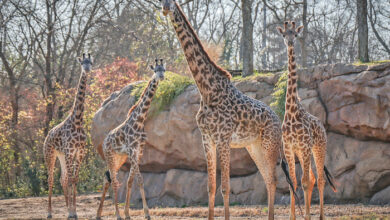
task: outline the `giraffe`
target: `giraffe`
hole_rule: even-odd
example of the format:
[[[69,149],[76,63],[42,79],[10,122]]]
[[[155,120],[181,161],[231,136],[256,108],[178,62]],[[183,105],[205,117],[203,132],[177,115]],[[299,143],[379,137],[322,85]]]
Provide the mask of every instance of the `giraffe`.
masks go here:
[[[77,91],[71,113],[67,116],[65,120],[50,130],[44,142],[43,150],[45,161],[48,171],[48,184],[49,188],[48,203],[48,218],[52,218],[52,210],[51,201],[53,182],[53,174],[57,157],[59,158],[61,169],[61,183],[65,198],[66,205],[68,208],[68,218],[77,218],[76,207],[76,197],[77,191],[76,187],[78,180],[78,175],[82,160],[85,154],[86,136],[83,127],[83,117],[85,96],[87,80],[87,75],[90,73],[93,61],[89,53],[87,58],[84,53],[82,59],[78,57],[81,67],[81,73]]]
[[[324,165],[325,161],[327,142],[326,130],[320,120],[306,111],[300,102],[297,91],[297,83],[298,77],[296,73],[296,67],[294,49],[294,41],[298,34],[303,30],[303,26],[296,28],[295,22],[284,22],[284,28],[277,27],[277,29],[282,36],[287,47],[288,59],[288,81],[286,94],[285,111],[284,120],[282,126],[282,136],[285,156],[288,164],[290,176],[294,188],[290,188],[291,207],[290,214],[290,219],[295,219],[295,207],[294,192],[297,186],[297,182],[295,172],[295,157],[296,155],[302,167],[303,174],[302,181],[302,187],[304,192],[305,214],[305,219],[310,219],[310,206],[312,193],[316,179],[313,171],[311,167],[311,156],[313,155],[316,167],[317,175],[317,184],[319,192],[320,202],[320,219],[324,219],[323,202],[323,191],[326,182],[324,172],[333,190],[336,191],[332,178],[328,170]]]
[[[230,170],[230,148],[246,148],[261,173],[267,187],[268,205],[268,219],[274,219],[274,202],[276,187],[276,166],[279,155],[282,150],[282,143],[281,124],[277,115],[264,103],[246,96],[230,82],[231,75],[212,61],[182,10],[178,3],[173,0],[162,0],[162,11],[164,15],[169,17],[183,50],[188,64],[201,96],[200,108],[196,116],[196,120],[201,133],[204,151],[207,162],[209,207],[208,208],[208,219],[214,219],[214,213],[216,186],[217,156],[221,166],[221,189],[223,197],[225,219],[229,219]]]
[[[129,111],[127,119],[121,124],[110,132],[106,137],[103,143],[103,154],[109,169],[106,173],[106,177],[104,180],[102,197],[100,203],[97,213],[97,219],[101,219],[104,200],[106,192],[111,184],[114,190],[116,215],[117,219],[121,219],[118,206],[117,193],[119,187],[119,183],[117,179],[117,173],[121,166],[129,159],[131,166],[127,182],[127,187],[125,209],[125,213],[126,219],[130,219],[129,212],[131,188],[133,180],[135,175],[138,183],[142,199],[145,216],[148,220],[150,217],[148,207],[146,202],[142,176],[139,169],[139,163],[146,140],[146,135],[144,131],[144,124],[150,105],[159,83],[164,77],[165,69],[163,65],[163,60],[161,59],[159,64],[156,58],[156,66],[151,68],[155,73],[153,77],[149,82],[138,101]]]

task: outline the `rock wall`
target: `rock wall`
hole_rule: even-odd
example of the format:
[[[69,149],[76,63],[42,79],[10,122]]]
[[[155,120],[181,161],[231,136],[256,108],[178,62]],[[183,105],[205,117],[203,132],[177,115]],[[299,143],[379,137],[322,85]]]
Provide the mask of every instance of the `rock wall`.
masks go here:
[[[339,191],[335,193],[326,187],[325,199],[329,202],[369,202],[373,204],[390,203],[389,193],[390,183],[390,62],[381,65],[367,66],[358,66],[342,64],[324,65],[298,71],[299,77],[299,93],[302,103],[308,111],[321,119],[328,131],[328,149],[326,163],[336,178]],[[146,129],[148,142],[141,163],[145,184],[146,195],[150,206],[168,206],[201,205],[207,204],[207,180],[206,165],[199,131],[196,124],[195,117],[199,107],[199,94],[196,86],[189,86],[174,102],[158,115],[147,120]],[[231,203],[246,204],[265,204],[267,200],[265,186],[261,176],[245,149],[232,149],[231,158]],[[99,150],[106,134],[125,119],[128,110],[136,101],[130,95],[134,85],[128,85],[107,99],[94,117],[91,131],[93,144]],[[269,76],[259,76],[251,79],[233,82],[239,89],[250,96],[270,104],[274,86],[281,73]],[[280,168],[278,167],[277,203],[289,203],[288,187]],[[140,195],[136,186],[132,193],[132,204],[142,206]],[[121,180],[126,181],[128,166],[124,166],[120,174]],[[119,192],[122,202],[125,197],[125,183]],[[222,197],[218,188],[216,200],[217,204],[222,204]],[[312,199],[317,200],[316,188]],[[298,178],[301,167],[297,166]]]

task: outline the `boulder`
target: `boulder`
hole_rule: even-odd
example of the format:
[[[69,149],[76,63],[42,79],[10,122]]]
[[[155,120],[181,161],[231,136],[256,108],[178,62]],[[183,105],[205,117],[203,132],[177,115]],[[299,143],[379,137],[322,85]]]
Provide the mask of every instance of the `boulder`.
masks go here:
[[[390,167],[390,63],[370,66],[343,64],[322,65],[299,70],[299,95],[303,106],[324,123],[328,133],[328,141],[326,165],[335,178],[338,191],[334,193],[327,185],[325,189],[325,201],[330,202],[369,202],[373,204],[389,204]],[[204,205],[208,203],[206,163],[199,130],[196,125],[195,116],[198,110],[200,98],[196,86],[191,85],[160,113],[147,119],[145,126],[148,140],[141,163],[149,206],[171,206]],[[231,158],[231,203],[244,204],[265,204],[267,200],[265,185],[253,162],[245,149],[232,149]],[[112,94],[97,112],[93,120],[91,135],[94,146],[99,150],[105,135],[125,119],[128,111],[136,100],[130,95],[135,84],[131,84]],[[272,100],[273,88],[281,73],[273,75],[262,75],[234,82],[239,89],[248,95],[269,104]],[[281,170],[278,166],[277,171],[278,181],[276,203],[289,204],[289,189]],[[124,200],[128,166],[124,166],[120,174],[123,183],[120,192],[120,200]],[[138,188],[134,183],[131,203],[138,207],[142,206]],[[216,203],[223,204],[219,186],[220,181],[218,176]],[[318,202],[318,190],[314,189],[313,201]],[[296,165],[297,179],[301,179],[300,166]],[[302,197],[302,190],[298,189],[298,194]]]

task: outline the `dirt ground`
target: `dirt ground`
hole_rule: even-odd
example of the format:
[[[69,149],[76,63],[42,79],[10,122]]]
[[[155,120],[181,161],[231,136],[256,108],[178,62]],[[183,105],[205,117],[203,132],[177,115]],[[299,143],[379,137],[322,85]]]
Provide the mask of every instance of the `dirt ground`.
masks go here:
[[[47,217],[47,197],[35,197],[31,198],[14,199],[0,200],[0,219],[42,219]],[[390,219],[390,206],[372,206],[357,204],[355,205],[325,205],[325,214],[330,219]],[[152,208],[150,212],[152,219],[205,219],[207,215],[208,207],[189,207],[187,208]],[[77,205],[77,210],[79,219],[95,219],[100,194],[91,194],[78,196]],[[232,219],[266,219],[267,214],[267,210],[266,206],[231,206],[230,213]],[[53,198],[53,219],[63,219],[67,217],[67,213],[63,196],[57,196]],[[114,213],[114,207],[111,199],[106,199],[103,213],[103,219],[116,219]],[[277,205],[275,209],[275,219],[288,219],[289,215],[289,206]],[[132,219],[143,219],[143,210],[139,209],[135,210],[133,208],[130,212]],[[318,219],[319,213],[319,205],[313,205],[311,211],[312,215],[312,219]],[[218,219],[222,219],[223,213],[222,207],[217,207],[215,211]],[[124,218],[123,208],[124,204],[120,204],[121,214]],[[299,214],[299,209],[296,213]],[[297,218],[302,220],[302,217]]]

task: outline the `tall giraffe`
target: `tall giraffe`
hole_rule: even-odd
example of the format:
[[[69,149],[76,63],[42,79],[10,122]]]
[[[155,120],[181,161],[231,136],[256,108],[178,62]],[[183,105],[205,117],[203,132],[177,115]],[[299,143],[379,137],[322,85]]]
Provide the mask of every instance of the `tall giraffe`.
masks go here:
[[[43,149],[45,161],[48,171],[48,184],[49,188],[48,203],[48,218],[52,218],[52,210],[51,201],[53,182],[53,175],[56,159],[59,158],[61,169],[61,183],[63,190],[66,204],[68,208],[68,218],[77,218],[76,207],[76,197],[77,191],[76,187],[78,180],[78,175],[82,160],[85,154],[86,136],[83,127],[83,118],[85,95],[86,90],[87,76],[90,73],[93,61],[89,53],[87,58],[84,53],[82,59],[78,58],[82,69],[74,102],[71,112],[65,120],[49,131],[44,143]]]
[[[224,203],[224,209],[225,219],[229,219],[230,169],[230,148],[246,148],[263,176],[268,192],[268,219],[274,219],[274,202],[276,187],[276,178],[275,169],[282,146],[280,121],[276,114],[264,103],[246,96],[235,87],[230,81],[231,75],[212,61],[180,7],[174,0],[163,0],[163,15],[169,16],[185,54],[186,59],[201,96],[200,107],[196,120],[201,133],[204,150],[207,161],[209,205],[208,219],[214,219],[216,184],[217,155],[221,166],[221,186]]]
[[[328,179],[333,190],[336,191],[332,181],[332,177],[327,169],[324,165],[325,161],[327,141],[326,131],[320,120],[306,111],[300,103],[297,91],[297,83],[298,77],[296,73],[296,68],[294,48],[294,42],[296,37],[303,30],[303,25],[295,29],[295,22],[290,22],[291,27],[288,27],[289,22],[284,22],[284,29],[277,27],[277,29],[282,36],[287,47],[288,59],[288,80],[286,96],[284,121],[282,127],[284,149],[284,153],[288,163],[290,176],[293,183],[293,190],[290,186],[291,209],[290,212],[290,219],[295,219],[295,207],[294,192],[297,186],[297,182],[295,172],[295,155],[297,156],[302,168],[303,173],[302,182],[302,187],[304,192],[305,212],[305,219],[310,219],[310,206],[312,193],[316,179],[313,171],[311,167],[311,157],[313,154],[317,172],[318,186],[320,201],[320,219],[324,219],[323,202],[323,192],[326,181],[324,176],[324,172]]]
[[[165,68],[163,67],[162,58],[159,65],[156,58],[156,67],[150,66],[155,73],[153,77],[149,82],[138,101],[129,111],[127,119],[121,124],[110,132],[105,139],[102,146],[104,157],[110,170],[105,173],[106,177],[104,180],[103,193],[97,213],[97,219],[101,218],[104,200],[106,192],[111,184],[113,188],[115,197],[115,206],[117,219],[121,219],[118,206],[118,197],[117,192],[119,187],[119,183],[117,179],[117,173],[121,166],[129,159],[131,167],[129,172],[129,176],[127,182],[127,188],[125,210],[126,219],[130,219],[129,212],[131,189],[133,180],[135,174],[138,182],[143,203],[144,212],[147,219],[150,219],[147,203],[145,197],[143,182],[143,179],[139,169],[139,162],[142,156],[142,152],[146,141],[146,135],[144,129],[144,123],[155,92],[160,81],[164,79]]]

